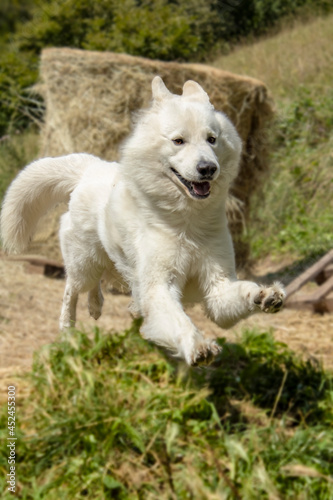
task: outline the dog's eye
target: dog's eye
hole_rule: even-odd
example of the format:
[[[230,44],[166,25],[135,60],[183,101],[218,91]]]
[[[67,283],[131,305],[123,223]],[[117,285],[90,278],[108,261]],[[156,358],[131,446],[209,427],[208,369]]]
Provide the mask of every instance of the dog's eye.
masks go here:
[[[216,138],[212,136],[211,136],[207,138],[207,141],[211,144],[215,144],[216,140]]]
[[[177,138],[173,140],[173,143],[177,145],[181,145],[184,144],[184,140],[181,138]]]

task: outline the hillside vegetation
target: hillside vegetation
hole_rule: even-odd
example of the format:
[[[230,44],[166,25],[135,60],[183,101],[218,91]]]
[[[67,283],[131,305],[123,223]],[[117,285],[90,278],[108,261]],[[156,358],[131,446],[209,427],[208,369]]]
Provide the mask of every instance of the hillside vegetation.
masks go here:
[[[4,0],[0,6],[0,135],[12,130],[22,130],[38,116],[40,102],[30,97],[28,88],[36,82],[38,69],[38,57],[43,47],[62,46],[94,50],[107,50],[163,60],[194,61],[206,61],[213,52],[227,51],[241,39],[257,36],[268,31],[285,19],[317,13],[329,12],[332,8],[330,0],[249,0],[189,0],[182,2],[175,0],[124,0],[120,2],[115,0],[27,0],[10,2]]]
[[[261,499],[282,500],[330,500],[333,495],[332,377],[313,362],[300,361],[285,345],[274,342],[270,335],[246,332],[237,344],[223,343],[223,351],[214,369],[185,371],[139,337],[137,322],[131,330],[121,334],[102,334],[97,329],[93,339],[85,333],[74,332],[60,342],[44,347],[36,356],[32,373],[27,381],[30,394],[17,408],[17,463],[18,497],[27,500],[91,499],[148,500],[241,500]],[[6,490],[7,453],[4,446],[0,453],[2,498],[13,498]],[[1,439],[6,442],[6,407],[1,415]],[[25,383],[18,379],[18,387]]]
[[[276,104],[276,118],[270,132],[271,144],[271,173],[263,192],[253,204],[251,218],[252,224],[248,231],[254,257],[276,254],[288,253],[296,257],[313,257],[330,249],[333,245],[333,114],[333,15],[326,18],[320,18],[303,25],[297,23],[292,27],[275,36],[236,49],[230,55],[221,57],[213,64],[219,68],[252,76],[260,79],[266,83],[271,92]]]

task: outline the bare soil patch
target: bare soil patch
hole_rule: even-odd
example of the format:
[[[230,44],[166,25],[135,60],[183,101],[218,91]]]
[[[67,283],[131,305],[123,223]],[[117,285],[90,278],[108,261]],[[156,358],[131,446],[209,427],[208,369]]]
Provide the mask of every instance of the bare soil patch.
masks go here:
[[[13,383],[18,375],[30,370],[35,351],[42,346],[55,341],[59,338],[58,322],[65,280],[50,279],[40,274],[32,273],[27,263],[6,260],[2,255],[0,262],[0,379],[4,382],[2,391],[6,390],[7,383]],[[238,333],[245,328],[255,328],[260,332],[273,329],[275,338],[287,344],[294,350],[307,356],[314,357],[323,363],[326,368],[333,369],[333,314],[320,315],[286,309],[275,315],[257,314],[228,331],[223,331],[205,317],[199,305],[188,311],[196,324],[208,335],[226,337],[231,341],[236,341]],[[128,309],[130,298],[124,295],[115,295],[106,293],[103,314],[97,322],[90,317],[86,305],[86,295],[79,298],[77,327],[89,332],[96,325],[105,330],[121,331],[131,326],[132,319]]]

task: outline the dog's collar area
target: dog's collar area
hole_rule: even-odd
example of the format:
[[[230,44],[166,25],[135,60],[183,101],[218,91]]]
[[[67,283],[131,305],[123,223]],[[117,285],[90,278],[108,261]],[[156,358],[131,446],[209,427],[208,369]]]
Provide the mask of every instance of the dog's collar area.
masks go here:
[[[207,181],[197,182],[189,181],[184,178],[180,175],[178,171],[171,167],[171,170],[176,176],[179,180],[187,189],[187,190],[192,197],[198,199],[203,199],[207,198],[210,194],[210,183]]]

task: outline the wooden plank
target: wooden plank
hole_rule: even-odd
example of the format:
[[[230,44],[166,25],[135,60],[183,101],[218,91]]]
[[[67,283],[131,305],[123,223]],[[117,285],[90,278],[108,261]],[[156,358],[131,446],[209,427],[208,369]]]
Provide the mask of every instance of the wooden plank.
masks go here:
[[[329,312],[333,313],[333,294],[329,294],[331,295],[325,297],[325,305],[326,303],[327,312]]]
[[[328,278],[333,275],[333,263],[329,265],[323,270],[323,271],[327,278]]]
[[[65,276],[65,269],[63,263],[58,261],[40,256],[32,255],[21,255],[19,256],[15,256],[7,257],[8,260],[25,262],[27,263],[26,270],[29,274],[34,273],[42,274],[50,278],[59,279],[63,279]]]
[[[61,268],[62,267],[64,267],[63,263],[55,260],[36,255],[19,255],[17,256],[13,256],[7,257],[8,260],[13,261],[19,261],[28,262],[32,265],[36,266],[40,266],[44,267],[44,266],[48,265]]]
[[[316,291],[309,296],[309,300],[312,302],[317,302],[321,300],[327,296],[333,289],[333,276],[331,276],[328,280],[323,283]]]
[[[285,307],[287,308],[294,309],[302,311],[306,311],[320,313],[322,314],[328,312],[333,312],[333,296],[332,294],[317,302],[312,302],[309,295],[302,295],[291,299],[286,302]]]
[[[303,273],[289,284],[286,288],[287,296],[289,296],[293,294],[297,291],[307,282],[313,279],[329,264],[333,261],[333,249],[326,254],[317,262],[309,268]]]
[[[299,296],[294,298],[288,299],[287,300],[284,307],[288,308],[300,310],[306,310],[312,312],[313,312],[313,303],[310,302],[312,301],[308,301],[308,295],[301,295]]]
[[[37,266],[33,265],[28,262],[26,262],[24,268],[25,272],[29,274],[38,274],[43,275],[44,273],[44,268],[41,266]]]

